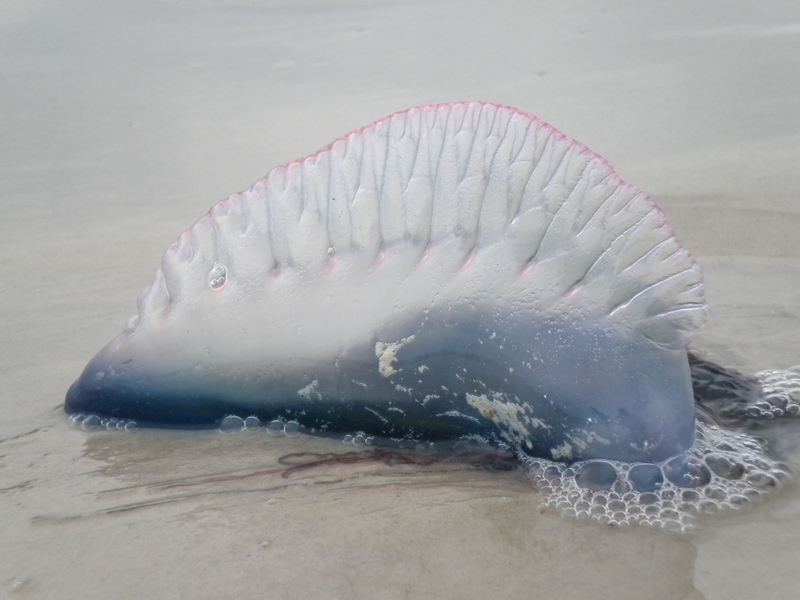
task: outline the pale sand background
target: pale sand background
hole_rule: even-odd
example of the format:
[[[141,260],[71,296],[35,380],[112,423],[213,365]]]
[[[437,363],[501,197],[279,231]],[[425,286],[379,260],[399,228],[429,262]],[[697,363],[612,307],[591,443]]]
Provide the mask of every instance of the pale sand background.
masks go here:
[[[0,242],[2,249],[0,435],[0,595],[24,598],[709,598],[796,598],[800,557],[800,494],[796,488],[746,514],[706,522],[696,540],[643,531],[613,531],[538,512],[538,498],[521,472],[492,473],[453,462],[426,468],[378,464],[332,465],[282,478],[276,460],[291,451],[342,451],[336,442],[208,433],[89,434],[69,427],[58,405],[89,357],[121,330],[169,243],[214,203],[254,182],[273,166],[312,152],[354,128],[412,105],[466,99],[492,100],[533,112],[609,159],[623,177],[651,193],[668,212],[680,237],[705,267],[714,320],[696,342],[721,360],[750,371],[800,363],[800,6],[796,1],[638,2],[356,2],[202,2],[4,0],[0,7]],[[782,451],[799,465],[800,423],[779,431]]]

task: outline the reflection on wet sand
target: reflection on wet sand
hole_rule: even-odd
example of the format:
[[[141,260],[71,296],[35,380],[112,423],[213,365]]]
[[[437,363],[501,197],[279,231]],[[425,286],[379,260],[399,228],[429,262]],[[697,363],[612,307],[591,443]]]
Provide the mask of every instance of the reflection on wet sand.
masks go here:
[[[34,536],[53,545],[80,538],[81,556],[66,573],[45,570],[30,577],[41,587],[56,584],[80,591],[80,582],[91,577],[98,563],[115,573],[116,585],[158,595],[158,573],[166,559],[183,578],[191,574],[188,590],[219,590],[227,595],[246,593],[255,587],[281,598],[309,598],[489,597],[501,590],[505,597],[521,597],[535,589],[539,598],[644,598],[685,597],[692,591],[694,546],[688,539],[659,532],[600,528],[542,511],[530,479],[509,456],[478,447],[456,454],[369,449],[353,452],[332,441],[305,437],[276,440],[254,434],[189,433],[141,430],[134,433],[88,432],[79,462],[91,461],[95,469],[74,479],[71,496],[82,500],[54,503],[32,517]],[[236,572],[189,565],[230,564],[233,559]],[[142,572],[154,572],[153,581],[140,580]],[[136,563],[136,577],[124,565]]]

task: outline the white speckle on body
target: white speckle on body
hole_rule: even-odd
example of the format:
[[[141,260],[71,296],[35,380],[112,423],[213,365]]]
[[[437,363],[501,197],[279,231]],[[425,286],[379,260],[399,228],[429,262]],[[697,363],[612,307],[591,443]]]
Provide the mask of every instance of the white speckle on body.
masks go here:
[[[366,410],[372,413],[376,416],[384,423],[388,423],[389,421],[388,419],[373,409],[368,407],[365,407],[365,411]]]
[[[611,441],[601,436],[594,432],[586,432],[586,438],[588,443],[599,442],[606,445],[611,444]],[[647,446],[649,442],[645,441],[645,446]]]
[[[597,434],[596,432],[581,429],[579,430],[573,430],[573,433],[567,435],[568,439],[572,442],[572,444],[582,451],[584,451],[588,448],[590,444],[597,442],[608,446],[611,442],[607,439]]]
[[[650,440],[646,440],[640,445],[633,443],[629,444],[632,448],[642,453],[646,453],[653,449],[657,447],[657,442],[651,442]],[[605,443],[611,443],[607,441],[609,440],[605,440],[604,439]]]
[[[442,413],[439,413],[435,416],[440,417],[444,416],[453,417],[467,419],[477,423],[480,423],[479,419],[470,415],[466,415],[458,411],[454,410],[450,410]]]
[[[564,442],[564,443],[558,446],[551,448],[551,454],[554,460],[559,461],[564,459],[568,459],[572,458],[572,446],[568,442]]]
[[[504,395],[498,392],[490,392],[491,398],[485,394],[478,395],[467,393],[466,398],[468,404],[480,412],[483,417],[497,424],[502,426],[503,431],[502,435],[509,441],[518,445],[529,441],[530,431],[528,425],[538,428],[542,427],[549,428],[544,422],[539,419],[533,418],[526,413],[526,408],[520,403],[507,400]]]
[[[546,424],[540,419],[534,417],[530,419],[530,424],[535,428],[542,428],[550,430],[548,429],[552,428]]]
[[[429,400],[434,399],[439,399],[440,397],[439,395],[435,394],[428,394],[421,400],[423,407]]]
[[[297,391],[298,396],[306,399],[310,399],[312,394],[315,390],[319,382],[318,379],[314,379],[311,383]],[[317,392],[316,395],[321,400],[321,395]]]
[[[380,374],[387,379],[400,371],[392,366],[397,360],[397,352],[404,347],[410,344],[415,338],[414,334],[396,342],[388,343],[378,341],[375,346],[375,353],[378,360],[378,366]]]

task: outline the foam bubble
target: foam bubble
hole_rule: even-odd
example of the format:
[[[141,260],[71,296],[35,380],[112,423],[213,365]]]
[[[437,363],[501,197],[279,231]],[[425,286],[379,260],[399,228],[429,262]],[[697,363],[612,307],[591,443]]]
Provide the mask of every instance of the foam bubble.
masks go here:
[[[245,421],[240,417],[236,415],[229,415],[224,418],[220,423],[218,429],[223,432],[238,432],[243,430],[245,426]]]
[[[244,420],[244,426],[246,430],[251,431],[259,429],[261,425],[261,421],[258,417],[251,415]]]
[[[697,421],[697,442],[688,451],[659,463],[641,463],[631,464],[615,461],[597,460],[583,461],[568,465],[547,460],[521,457],[539,486],[544,506],[558,510],[565,515],[617,526],[639,525],[688,534],[697,532],[696,515],[743,509],[758,501],[768,492],[780,489],[788,476],[787,467],[767,456],[765,443],[745,433],[722,429],[715,424]]]
[[[351,445],[359,447],[366,445],[371,445],[374,443],[374,439],[372,436],[368,436],[365,432],[357,432],[351,435],[349,433],[342,438],[342,443],[346,445]]]
[[[762,398],[752,408],[765,419],[784,417],[800,417],[800,365],[787,370],[768,370],[757,373],[755,377],[761,385],[763,394]]]
[[[271,435],[279,435],[283,434],[284,430],[284,422],[279,419],[275,419],[270,422],[267,426],[267,433]]]
[[[228,415],[219,423],[218,430],[224,433],[236,433],[248,431],[255,431],[261,429],[261,422],[259,418],[253,415],[243,418],[237,415]],[[289,437],[294,437],[299,435],[301,427],[299,423],[293,420],[287,421],[278,418],[271,421],[266,425],[265,429],[268,434],[277,436],[282,435]]]
[[[92,414],[77,413],[69,416],[69,424],[88,431],[93,430],[105,429],[111,431],[125,431],[129,432],[135,430],[138,426],[136,421],[123,419],[107,418]]]

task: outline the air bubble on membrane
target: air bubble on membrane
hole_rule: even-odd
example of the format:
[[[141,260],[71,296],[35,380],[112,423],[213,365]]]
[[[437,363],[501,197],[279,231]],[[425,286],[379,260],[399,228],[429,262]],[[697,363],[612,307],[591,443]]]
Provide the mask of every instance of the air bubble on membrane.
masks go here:
[[[236,415],[227,415],[220,423],[218,429],[225,433],[232,433],[241,431],[244,429],[245,423],[244,419]]]
[[[275,419],[268,424],[266,428],[268,434],[276,436],[284,434],[284,422],[279,419]]]

